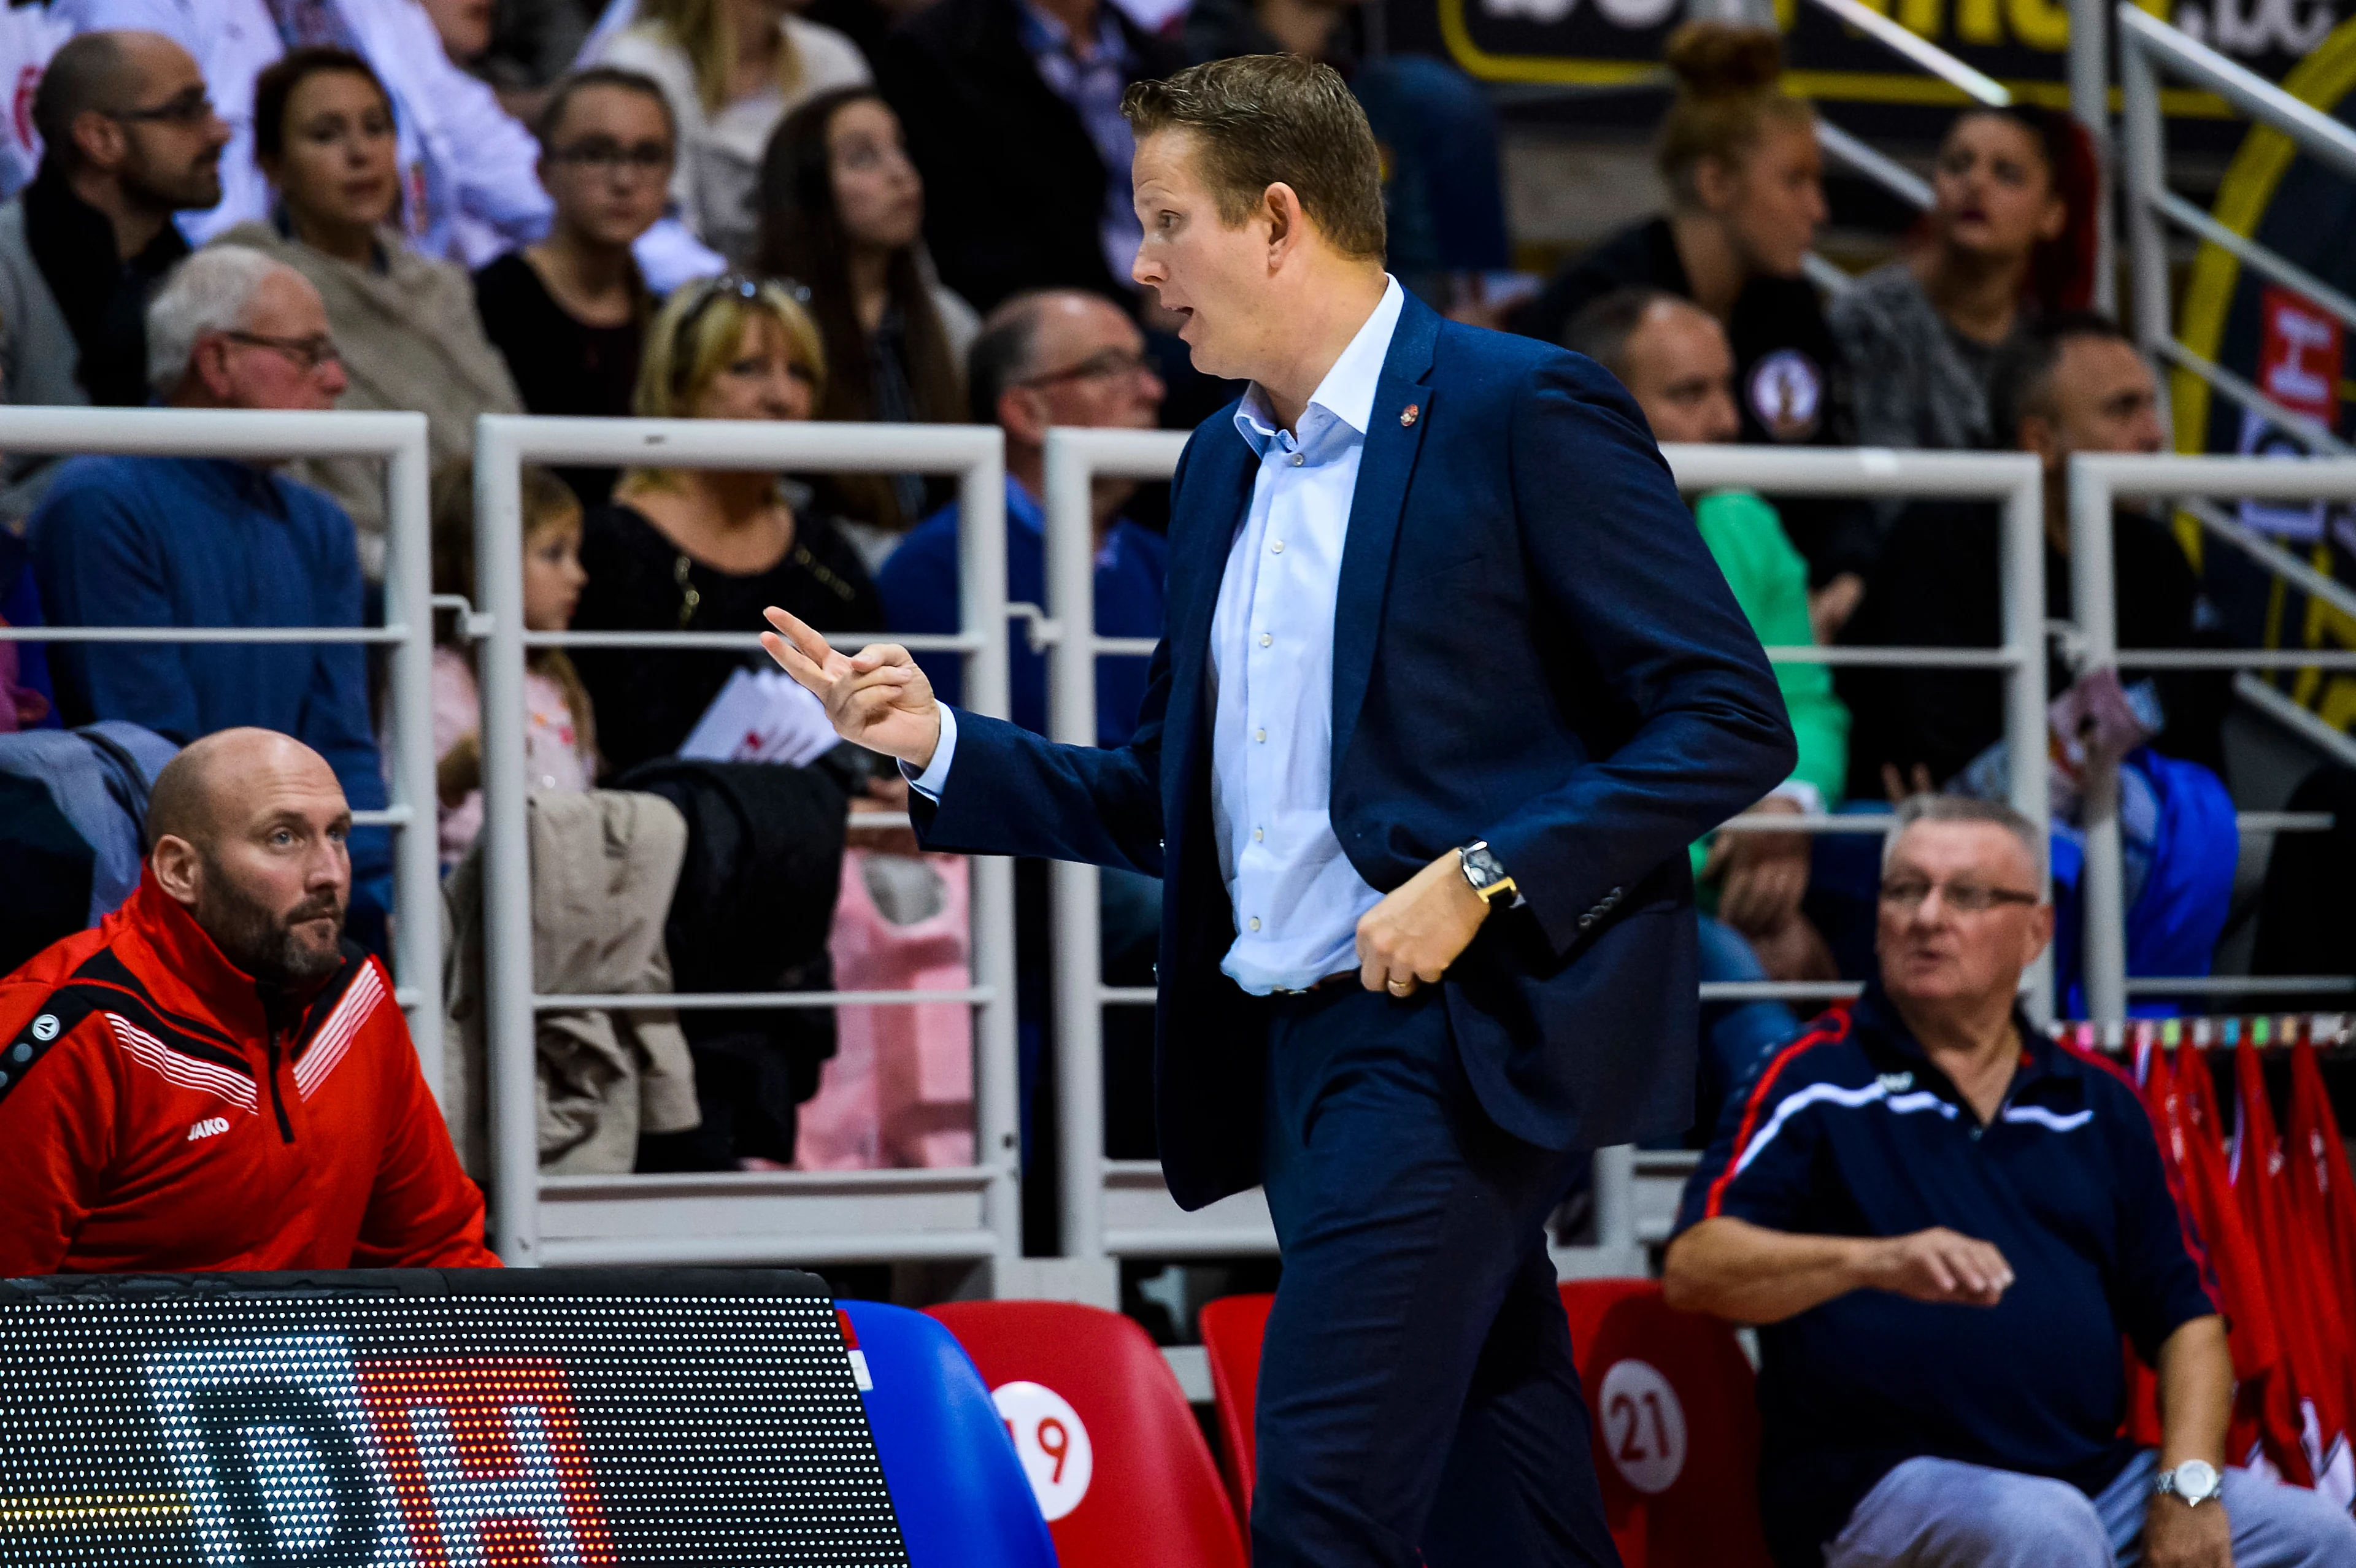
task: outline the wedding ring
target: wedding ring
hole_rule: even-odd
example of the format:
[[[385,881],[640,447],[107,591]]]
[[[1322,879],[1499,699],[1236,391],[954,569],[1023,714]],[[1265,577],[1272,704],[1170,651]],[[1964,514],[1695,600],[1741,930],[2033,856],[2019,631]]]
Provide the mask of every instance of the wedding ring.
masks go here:
[[[1403,997],[1411,994],[1415,988],[1416,981],[1412,979],[1403,981],[1397,978],[1390,978],[1386,981],[1387,989],[1394,996]]]

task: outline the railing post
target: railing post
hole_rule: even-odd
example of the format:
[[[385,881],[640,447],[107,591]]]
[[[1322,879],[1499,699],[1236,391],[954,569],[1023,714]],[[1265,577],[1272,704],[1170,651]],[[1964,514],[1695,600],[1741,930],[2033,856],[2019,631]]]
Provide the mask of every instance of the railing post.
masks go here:
[[[525,656],[523,642],[522,526],[519,462],[502,416],[482,416],[478,421],[474,476],[477,606],[491,618],[488,637],[477,649],[484,824],[481,834],[484,962],[484,1044],[489,1142],[492,1247],[509,1266],[537,1266],[539,1260],[539,1169],[537,1142],[533,940],[527,805]]]
[[[2010,805],[2050,836],[2050,769],[2048,745],[2042,475],[2033,471],[2026,475],[2003,503],[2000,547],[2003,644],[2014,661],[2005,674],[2005,716]],[[2052,954],[2049,945],[2030,972],[2027,1006],[2034,1022],[2049,1022],[2054,1012]]]
[[[1638,1246],[1634,1209],[1634,1145],[1616,1145],[1594,1150],[1591,1159],[1595,1246],[1603,1253],[1623,1255],[1635,1251]]]
[[[991,989],[992,999],[980,1006],[976,1034],[977,1163],[991,1172],[984,1200],[985,1223],[997,1236],[997,1259],[1009,1264],[1022,1254],[1021,1167],[1013,862],[1001,856],[982,856],[972,859],[969,925],[972,973],[977,985]],[[980,634],[980,645],[966,657],[964,692],[970,710],[1001,720],[1010,715],[1003,438],[997,449],[965,471],[959,479],[960,630]]]
[[[1104,1143],[1102,974],[1098,869],[1091,865],[1058,861],[1052,869],[1052,913],[1055,984],[1055,1061],[1059,1127],[1061,1251],[1067,1259],[1098,1260],[1104,1256],[1103,1189]],[[1069,432],[1051,431],[1046,438],[1044,468],[1048,610],[1060,624],[1060,636],[1049,651],[1050,738],[1064,744],[1094,745],[1097,741],[1092,470],[1079,441]]]
[[[436,825],[435,761],[432,730],[433,632],[428,461],[424,418],[410,413],[412,429],[388,462],[386,593],[386,624],[403,627],[406,635],[391,648],[390,803],[409,811],[408,820],[391,828],[393,851],[395,973],[397,988],[411,990],[416,998],[406,1016],[425,1082],[438,1097],[447,1094],[444,1083],[442,918]]]
[[[2069,0],[2068,69],[2072,112],[2091,139],[2097,167],[2095,307],[2115,314],[2116,290],[2114,232],[2110,197],[2113,187],[2114,160],[2108,114],[2107,0]]]
[[[2165,133],[2155,68],[2134,33],[2123,30],[2119,40],[2122,107],[2123,192],[2134,287],[2133,327],[2140,349],[2154,360],[2154,370],[2165,377],[2166,368],[2157,360],[2160,345],[2169,336],[2172,324],[2169,298],[2169,275],[2162,228],[2152,200],[2165,187]]]
[[[2082,773],[2083,862],[2081,885],[2083,918],[2083,959],[2087,1016],[2100,1021],[2126,1017],[2126,959],[2123,856],[2118,812],[2118,775],[2114,762],[2088,760]],[[2069,485],[2072,611],[2084,651],[2080,675],[2117,667],[2110,483],[2102,474],[2073,459],[2069,471]]]

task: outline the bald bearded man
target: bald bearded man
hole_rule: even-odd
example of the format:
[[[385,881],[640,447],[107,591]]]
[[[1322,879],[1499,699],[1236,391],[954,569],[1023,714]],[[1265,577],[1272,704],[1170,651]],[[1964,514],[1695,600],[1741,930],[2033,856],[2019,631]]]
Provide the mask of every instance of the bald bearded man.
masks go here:
[[[488,1265],[480,1195],[460,1168],[381,965],[341,938],[350,889],[349,809],[330,765],[308,746],[275,731],[239,728],[193,743],[158,776],[148,813],[149,858],[137,891],[100,926],[53,944],[0,984],[0,1275]]]

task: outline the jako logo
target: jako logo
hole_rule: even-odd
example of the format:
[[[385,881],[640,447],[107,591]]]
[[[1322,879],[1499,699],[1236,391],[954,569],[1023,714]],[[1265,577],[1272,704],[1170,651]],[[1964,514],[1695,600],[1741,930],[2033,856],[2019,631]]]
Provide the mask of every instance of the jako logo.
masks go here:
[[[226,1117],[215,1116],[198,1121],[191,1125],[186,1141],[196,1141],[222,1134],[229,1130],[230,1123]]]
[[[217,1565],[321,1563],[422,1568],[497,1563],[588,1568],[616,1563],[562,1366],[538,1359],[354,1360],[341,1335],[282,1336],[181,1349],[152,1358],[146,1371],[161,1424],[194,1510],[208,1563]]]

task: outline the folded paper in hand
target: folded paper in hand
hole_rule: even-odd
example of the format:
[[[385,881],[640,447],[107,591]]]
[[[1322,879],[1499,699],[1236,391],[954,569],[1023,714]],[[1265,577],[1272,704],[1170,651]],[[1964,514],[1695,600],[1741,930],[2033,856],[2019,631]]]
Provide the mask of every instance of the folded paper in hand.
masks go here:
[[[739,667],[715,697],[677,753],[682,759],[737,762],[766,762],[796,766],[806,765],[840,743],[819,699],[781,671]]]

